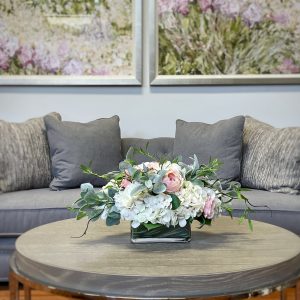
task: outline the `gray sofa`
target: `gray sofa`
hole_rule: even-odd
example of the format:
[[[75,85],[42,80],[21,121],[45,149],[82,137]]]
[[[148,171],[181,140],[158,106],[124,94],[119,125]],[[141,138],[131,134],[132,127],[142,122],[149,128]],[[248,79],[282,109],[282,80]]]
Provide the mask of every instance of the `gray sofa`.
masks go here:
[[[71,212],[65,208],[78,198],[79,193],[79,189],[70,189],[62,191],[52,191],[47,188],[42,189],[36,189],[19,191],[0,194],[0,281],[8,281],[8,263],[10,254],[14,251],[14,246],[16,238],[21,234],[30,229],[40,225],[55,221],[73,217]],[[272,212],[268,209],[258,208],[256,213],[252,215],[252,219],[266,222],[283,227],[300,235],[300,195],[293,195],[278,193],[274,193],[261,190],[251,190],[245,193],[253,205],[267,205],[271,208]],[[149,140],[149,151],[154,153],[163,154],[169,154],[173,152],[174,138],[159,138],[150,140],[130,138],[122,139],[122,153],[123,157],[131,145],[139,147],[144,147]],[[235,214],[238,216],[241,212],[243,207],[241,202],[234,202]]]

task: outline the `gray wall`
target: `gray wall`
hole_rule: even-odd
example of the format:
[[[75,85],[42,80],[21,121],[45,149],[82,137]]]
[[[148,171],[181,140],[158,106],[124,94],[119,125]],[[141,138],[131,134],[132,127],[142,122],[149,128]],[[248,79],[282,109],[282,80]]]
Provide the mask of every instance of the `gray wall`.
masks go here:
[[[139,137],[174,136],[175,132],[175,120],[179,118],[189,121],[201,121],[210,123],[237,115],[250,115],[277,127],[300,126],[300,85],[292,86],[251,86],[205,87],[162,87],[150,88],[148,76],[148,29],[147,6],[144,10],[144,84],[142,88],[122,87],[94,87],[0,87],[0,119],[19,122],[31,117],[43,115],[51,111],[57,111],[61,113],[64,120],[70,120],[86,122],[101,117],[106,117],[116,114],[120,115],[122,135],[126,137],[132,136]]]

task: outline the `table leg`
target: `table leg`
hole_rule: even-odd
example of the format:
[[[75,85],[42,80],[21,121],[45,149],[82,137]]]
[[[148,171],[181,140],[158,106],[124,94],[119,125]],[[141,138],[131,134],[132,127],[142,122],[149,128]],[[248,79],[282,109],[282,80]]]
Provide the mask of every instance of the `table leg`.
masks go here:
[[[9,278],[9,284],[10,296],[10,300],[19,300],[19,283],[14,274],[12,273],[10,273]]]
[[[300,281],[299,279],[296,285],[296,300],[300,300]]]
[[[27,300],[31,300],[31,288],[27,286],[24,286],[24,299]]]

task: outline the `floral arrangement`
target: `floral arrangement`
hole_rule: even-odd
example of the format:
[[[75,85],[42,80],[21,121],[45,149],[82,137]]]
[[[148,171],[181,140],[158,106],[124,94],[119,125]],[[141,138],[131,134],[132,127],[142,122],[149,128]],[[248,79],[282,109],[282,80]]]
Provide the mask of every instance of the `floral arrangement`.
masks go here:
[[[235,198],[245,202],[245,209],[240,221],[247,219],[252,230],[252,225],[249,215],[251,211],[250,204],[246,197],[242,195],[240,183],[234,182],[223,183],[215,174],[221,165],[218,160],[211,160],[208,165],[200,165],[196,156],[192,160],[192,165],[185,164],[178,158],[171,160],[164,158],[159,158],[142,149],[130,148],[125,159],[119,166],[120,170],[103,175],[95,174],[90,167],[81,166],[84,173],[94,175],[109,181],[102,189],[97,190],[89,183],[82,184],[80,198],[70,208],[76,215],[77,220],[88,216],[89,222],[101,219],[105,220],[108,226],[120,224],[120,220],[131,221],[131,227],[136,228],[142,226],[149,230],[163,226],[168,227],[178,226],[183,227],[195,220],[199,222],[201,226],[211,224],[212,220],[220,215],[222,211],[226,211],[232,217],[231,201]],[[132,158],[137,153],[142,154],[154,161],[137,164]]]
[[[234,74],[293,74],[300,73],[300,0],[294,0],[284,1],[280,0],[158,0],[159,30],[159,75],[211,75]]]
[[[132,56],[132,0],[87,0],[50,0],[0,0],[0,75],[47,75],[80,76],[102,76],[133,75]]]

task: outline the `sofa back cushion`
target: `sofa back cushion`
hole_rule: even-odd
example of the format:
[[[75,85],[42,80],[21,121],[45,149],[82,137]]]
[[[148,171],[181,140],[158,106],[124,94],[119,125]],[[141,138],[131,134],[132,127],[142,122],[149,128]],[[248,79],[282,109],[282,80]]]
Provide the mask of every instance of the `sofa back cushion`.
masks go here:
[[[22,123],[12,123],[0,120],[0,192],[8,192],[27,189],[48,187],[51,180],[51,169],[49,149],[43,116],[40,118],[34,118]],[[57,113],[52,113],[47,116],[49,116],[56,120],[60,120],[61,116]]]
[[[130,147],[133,146],[131,147],[146,149],[146,146],[148,146],[147,149],[150,153],[157,156],[158,157],[172,157],[173,155],[174,138],[168,137],[162,137],[158,138],[149,139],[135,138],[123,138],[122,141],[122,158],[125,159],[127,153]],[[143,155],[138,154],[134,156],[134,160],[140,163],[148,161],[151,161],[151,158],[143,156]]]
[[[93,171],[99,174],[103,174],[118,169],[119,162],[121,161],[121,142],[119,122],[119,117],[115,116],[108,118],[99,119],[88,123],[84,123],[64,121],[60,121],[50,116],[46,116],[45,121],[49,143],[52,166],[52,171],[53,179],[50,185],[51,190],[58,190],[79,187],[81,183],[90,182],[96,186],[101,186],[105,184],[104,180],[98,178],[94,176],[84,174],[80,168],[80,164],[87,165],[91,162],[91,167]]]
[[[243,138],[243,156],[241,176],[241,181],[243,186],[253,188],[285,193],[298,194],[300,189],[300,128],[286,128],[278,129],[257,120],[251,117],[246,117]]]
[[[192,163],[190,157],[196,154],[200,163],[208,164],[210,158],[214,159],[218,159],[223,163],[217,175],[222,179],[229,180],[238,180],[240,176],[240,169],[242,150],[242,141],[244,121],[244,116],[238,116],[233,118],[225,120],[222,120],[214,124],[209,124],[198,122],[186,122],[181,120],[177,120],[176,125],[176,133],[174,145],[174,155],[182,155],[183,161],[186,163]]]

